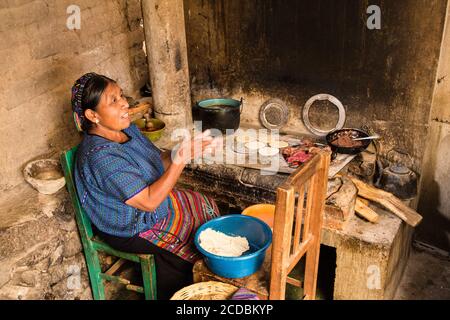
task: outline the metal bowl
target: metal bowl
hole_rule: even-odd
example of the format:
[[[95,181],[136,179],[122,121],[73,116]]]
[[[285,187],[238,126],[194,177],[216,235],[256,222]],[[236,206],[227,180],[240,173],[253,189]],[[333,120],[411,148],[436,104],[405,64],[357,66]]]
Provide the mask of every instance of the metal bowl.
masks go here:
[[[333,143],[333,141],[341,135],[347,135],[353,138],[359,138],[368,137],[369,134],[359,129],[351,128],[344,128],[342,129],[336,130],[327,134],[326,138],[327,144],[331,147],[332,151],[336,153],[349,154],[356,154],[361,152],[365,150],[370,144],[372,140],[364,140],[360,141],[363,145],[355,147],[344,146]]]

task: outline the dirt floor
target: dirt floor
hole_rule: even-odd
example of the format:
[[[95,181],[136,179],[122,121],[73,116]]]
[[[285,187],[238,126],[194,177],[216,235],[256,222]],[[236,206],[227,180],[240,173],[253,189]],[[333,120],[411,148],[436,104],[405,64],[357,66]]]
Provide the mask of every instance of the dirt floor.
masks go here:
[[[450,299],[450,256],[446,257],[432,254],[413,248],[403,277],[395,296],[395,300],[445,300]]]
[[[450,257],[432,254],[428,252],[412,248],[411,255],[406,268],[403,278],[394,298],[396,300],[450,300]],[[319,282],[318,286],[317,299],[324,300],[332,299],[332,289],[329,284],[332,282],[333,275],[330,274],[329,269],[324,267],[333,258],[333,251],[327,252],[321,249],[326,254],[320,258],[327,262],[319,271]],[[109,293],[107,296],[112,299],[121,299],[128,300],[143,299],[142,295],[125,291],[123,286],[109,285]],[[297,296],[301,296],[301,289],[295,289],[288,284],[287,293],[287,299],[295,300]],[[125,268],[123,276],[127,278],[132,278],[139,283],[139,274],[132,270],[130,275],[130,269]]]

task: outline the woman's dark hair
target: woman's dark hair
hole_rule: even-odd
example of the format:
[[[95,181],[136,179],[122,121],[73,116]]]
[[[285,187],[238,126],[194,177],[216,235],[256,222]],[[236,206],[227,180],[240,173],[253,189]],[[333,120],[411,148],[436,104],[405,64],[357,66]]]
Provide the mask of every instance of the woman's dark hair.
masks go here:
[[[87,109],[91,109],[95,111],[100,101],[102,95],[107,86],[112,83],[116,83],[117,82],[105,76],[101,75],[96,75],[87,81],[82,94],[81,105],[83,111],[83,115]],[[82,123],[82,127],[83,131],[87,132],[92,126],[92,122],[85,117]]]

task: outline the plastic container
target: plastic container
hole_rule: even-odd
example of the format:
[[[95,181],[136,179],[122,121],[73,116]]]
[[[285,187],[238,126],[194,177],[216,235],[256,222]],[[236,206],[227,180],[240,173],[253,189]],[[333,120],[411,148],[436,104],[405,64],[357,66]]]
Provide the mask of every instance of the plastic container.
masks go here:
[[[253,141],[246,143],[245,142],[245,146],[249,153],[254,153],[256,154],[260,148],[262,148],[266,146],[266,143],[259,141],[255,140],[257,141]]]
[[[240,215],[227,215],[209,221],[199,227],[194,238],[194,242],[198,250],[202,253],[206,264],[211,271],[220,276],[227,278],[240,278],[248,276],[258,271],[264,261],[266,252],[272,241],[272,232],[269,226],[261,220],[250,216]],[[230,236],[239,236],[246,237],[250,246],[250,250],[239,257],[225,257],[209,253],[200,246],[199,239],[200,232],[208,228],[224,233]]]
[[[253,205],[243,210],[242,215],[245,215],[254,217],[259,219],[265,222],[271,228],[273,228],[274,219],[275,211],[275,205],[271,204],[256,204],[258,205]]]
[[[268,147],[263,147],[259,149],[258,150],[259,158],[261,163],[264,164],[268,164],[272,163],[275,159],[276,158],[278,158],[279,154],[279,150],[278,148]]]

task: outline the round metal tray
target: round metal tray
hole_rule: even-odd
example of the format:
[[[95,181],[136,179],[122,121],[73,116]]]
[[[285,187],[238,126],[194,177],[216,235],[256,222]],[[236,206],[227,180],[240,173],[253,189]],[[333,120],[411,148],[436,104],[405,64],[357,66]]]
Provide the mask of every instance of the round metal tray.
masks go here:
[[[270,99],[263,104],[260,109],[260,113],[259,114],[261,122],[265,128],[271,130],[275,129],[279,129],[286,125],[289,117],[289,110],[287,106],[284,102],[279,99]]]

